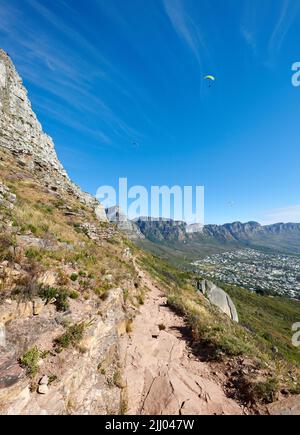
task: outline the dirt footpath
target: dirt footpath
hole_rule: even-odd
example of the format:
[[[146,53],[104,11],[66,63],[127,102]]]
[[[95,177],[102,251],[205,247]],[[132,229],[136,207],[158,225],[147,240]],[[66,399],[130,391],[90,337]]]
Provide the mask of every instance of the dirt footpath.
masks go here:
[[[166,303],[166,299],[161,292],[144,272],[139,269],[139,273],[145,286],[150,290],[144,304],[140,310],[140,314],[135,318],[130,336],[123,337],[122,345],[125,369],[124,374],[127,385],[128,415],[162,415],[166,414],[175,415],[234,414],[244,414],[243,409],[234,401],[226,397],[221,384],[217,382],[211,371],[209,364],[198,360],[193,354],[183,336],[183,331],[185,327],[183,319],[170,310]]]

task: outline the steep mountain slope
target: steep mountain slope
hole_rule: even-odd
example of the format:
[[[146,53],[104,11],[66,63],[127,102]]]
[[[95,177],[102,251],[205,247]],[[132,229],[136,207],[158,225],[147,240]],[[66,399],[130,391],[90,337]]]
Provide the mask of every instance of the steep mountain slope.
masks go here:
[[[126,323],[136,310],[144,291],[140,285],[125,238],[114,226],[108,224],[103,208],[92,196],[83,192],[71,181],[57,158],[52,140],[43,131],[31,108],[26,91],[8,55],[1,49],[0,54],[0,302],[0,414],[46,414],[119,413],[122,406],[122,391],[116,381],[120,372],[120,354],[119,337],[126,332]],[[124,293],[129,295],[125,302]]]
[[[267,412],[265,404],[299,391],[298,365],[292,366],[279,354],[274,356],[268,339],[251,333],[250,325],[237,325],[219,311],[202,295],[195,291],[195,275],[183,273],[145,253],[127,239],[115,224],[107,221],[102,207],[93,197],[84,193],[71,182],[57,158],[52,141],[43,132],[32,110],[24,88],[9,57],[0,51],[0,117],[1,127],[0,150],[0,414],[123,414],[131,411],[149,413],[154,410],[158,413],[167,409],[175,415],[193,410],[197,413],[238,413]],[[287,339],[287,321],[276,304],[266,302],[269,323],[280,312],[280,343]],[[135,380],[141,388],[138,395],[131,387],[133,368],[138,370]],[[288,300],[289,321],[293,320],[299,311]],[[176,347],[178,359],[170,364],[170,343]],[[242,317],[251,324],[253,312],[245,310]],[[139,355],[132,349],[139,349],[140,363],[135,367],[133,359]],[[174,384],[172,391],[165,384],[171,378]],[[261,301],[254,297],[254,312]],[[136,402],[144,405],[143,409],[131,407]],[[165,305],[167,318],[161,312],[161,304]],[[293,351],[286,355],[295,362]],[[193,401],[188,402],[188,395],[193,395]],[[150,392],[145,401],[144,392]]]
[[[26,414],[103,413],[120,413],[120,389],[113,383],[119,372],[119,336],[125,332],[127,319],[133,314],[143,291],[130,257],[130,252],[124,238],[112,225],[98,221],[92,209],[67,193],[55,192],[45,187],[38,176],[20,166],[7,151],[0,150],[1,175],[0,180],[0,214],[1,218],[0,233],[0,414],[22,413]],[[43,376],[47,379],[43,395],[37,383]],[[129,296],[124,303],[125,288]]]
[[[79,201],[94,208],[99,219],[106,221],[106,216],[103,208],[96,199],[89,194],[82,192],[69,178],[66,172],[57,157],[52,139],[44,133],[40,124],[35,114],[32,110],[31,105],[21,79],[16,70],[10,58],[4,50],[0,49],[0,147],[4,148],[12,152],[16,157],[22,167],[26,167],[32,172],[39,174],[39,178],[44,182],[45,186],[53,191],[62,190],[70,194],[79,199]]]

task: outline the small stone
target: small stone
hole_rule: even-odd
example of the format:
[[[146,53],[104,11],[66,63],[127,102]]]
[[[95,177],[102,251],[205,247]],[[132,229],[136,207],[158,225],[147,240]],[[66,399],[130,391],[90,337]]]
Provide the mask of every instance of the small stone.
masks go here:
[[[33,300],[32,304],[33,308],[33,315],[36,316],[40,315],[44,307],[44,302],[39,298],[40,299]]]
[[[159,336],[160,332],[158,327],[154,327],[150,332],[152,337],[153,338],[157,339]]]
[[[47,385],[43,384],[44,385],[39,385],[38,389],[38,393],[41,394],[45,395],[46,394],[47,394],[49,390]]]
[[[47,375],[45,375],[40,379],[39,384],[40,385],[48,385],[49,381],[49,379]]]

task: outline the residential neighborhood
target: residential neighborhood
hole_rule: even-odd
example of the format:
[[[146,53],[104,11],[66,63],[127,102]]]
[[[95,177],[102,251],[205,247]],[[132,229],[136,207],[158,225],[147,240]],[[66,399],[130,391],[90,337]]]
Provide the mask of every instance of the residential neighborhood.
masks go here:
[[[241,249],[241,250],[212,255],[193,263],[199,273],[208,278],[247,288],[251,291],[290,297],[291,298],[300,299],[300,258],[296,256],[277,254],[270,254],[252,249]]]

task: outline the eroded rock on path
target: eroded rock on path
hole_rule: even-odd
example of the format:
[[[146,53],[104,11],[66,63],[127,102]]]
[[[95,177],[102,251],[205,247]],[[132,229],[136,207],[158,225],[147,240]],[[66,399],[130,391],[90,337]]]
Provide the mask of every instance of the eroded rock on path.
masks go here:
[[[226,397],[221,385],[217,383],[211,372],[209,365],[198,360],[193,354],[183,336],[182,331],[185,326],[183,319],[170,310],[166,303],[166,299],[162,293],[151,281],[144,272],[138,270],[144,285],[150,289],[148,296],[138,315],[133,322],[133,329],[129,338],[123,338],[124,366],[124,375],[127,382],[127,388],[128,414],[165,415],[165,414],[178,415],[192,414],[196,415],[209,414],[243,414],[243,409],[234,401]]]

